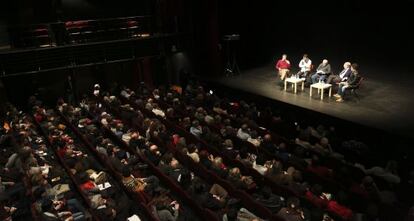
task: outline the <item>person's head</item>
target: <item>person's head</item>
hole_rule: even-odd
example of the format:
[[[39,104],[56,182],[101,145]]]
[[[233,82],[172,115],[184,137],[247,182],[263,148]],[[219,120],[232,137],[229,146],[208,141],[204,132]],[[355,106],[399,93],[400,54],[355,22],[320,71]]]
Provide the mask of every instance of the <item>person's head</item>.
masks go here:
[[[391,173],[396,174],[397,174],[398,167],[398,163],[396,161],[392,160],[391,160],[387,162],[386,167],[385,169]]]
[[[250,132],[251,138],[255,139],[258,138],[258,132],[254,130]]]
[[[139,137],[139,132],[137,131],[135,131],[131,133],[131,139],[138,139]]]
[[[178,140],[177,144],[181,145],[182,146],[186,146],[186,141],[185,137],[180,137]]]
[[[270,134],[265,134],[264,139],[266,141],[270,142],[272,139]]]
[[[320,165],[320,160],[318,156],[317,155],[313,155],[311,159],[312,166],[316,167]]]
[[[239,220],[237,218],[238,211],[235,209],[231,209],[227,211],[226,215],[228,220],[231,221],[235,221]]]
[[[213,164],[214,162],[214,165],[218,167],[222,165],[223,161],[221,157],[217,157],[215,158]]]
[[[374,184],[374,179],[370,176],[365,176],[362,180],[362,186],[366,188],[368,188],[372,187],[375,183]]]
[[[41,204],[42,211],[47,212],[45,211],[50,211],[53,207],[53,201],[49,199],[44,199]]]
[[[283,142],[279,144],[279,150],[281,151],[285,151],[287,147],[286,148],[286,143]]]
[[[310,190],[314,195],[319,196],[322,194],[323,190],[322,191],[322,186],[318,184],[314,184],[311,188]]]
[[[122,173],[123,177],[130,177],[131,175],[130,169],[126,166],[122,168]]]
[[[282,54],[282,60],[286,60],[287,59],[287,55],[286,54]]]
[[[178,168],[179,164],[180,163],[176,160],[178,159],[172,158],[170,162],[170,166],[173,168]]]
[[[79,179],[80,183],[83,183],[81,184],[85,183],[90,180],[90,179],[87,173],[85,172],[81,172],[79,175]]]
[[[320,145],[324,147],[327,147],[329,145],[329,141],[328,138],[324,137],[323,136],[320,140]]]
[[[357,72],[359,68],[359,67],[357,63],[353,63],[351,66],[351,70],[354,72]]]
[[[345,62],[343,65],[344,69],[347,69],[351,67],[351,63],[349,62]]]
[[[191,153],[193,153],[197,151],[197,149],[195,145],[193,144],[189,144],[187,150],[188,148],[188,152]]]
[[[150,146],[150,151],[154,153],[158,151],[158,149],[157,145],[154,144]]]
[[[269,186],[265,186],[264,188],[263,186],[262,192],[262,196],[267,199],[271,197],[272,193],[272,191],[270,187]]]
[[[226,139],[223,144],[225,148],[233,148],[233,143],[231,139]]]
[[[306,59],[304,60],[308,59],[308,54],[304,54],[303,57],[303,59]]]
[[[295,170],[292,174],[292,178],[294,182],[301,183],[303,180],[301,171]]]
[[[199,121],[198,120],[194,120],[192,123],[193,128],[194,127],[198,127],[199,125]]]
[[[296,197],[291,197],[287,199],[287,203],[286,204],[288,208],[293,209],[297,209],[300,205],[300,200]]]
[[[203,183],[197,181],[197,182],[194,183],[193,187],[194,191],[196,194],[200,194],[204,192],[205,191],[205,187]]]
[[[323,59],[322,63],[325,65],[328,64],[328,60],[327,59]]]
[[[242,131],[247,132],[248,129],[248,125],[247,124],[243,124],[241,127]]]
[[[230,170],[230,174],[234,176],[240,175],[240,169],[237,167],[235,167]]]
[[[45,192],[46,192],[44,187],[41,186],[37,188],[33,191],[32,195],[35,197],[37,198],[35,199],[41,199]]]

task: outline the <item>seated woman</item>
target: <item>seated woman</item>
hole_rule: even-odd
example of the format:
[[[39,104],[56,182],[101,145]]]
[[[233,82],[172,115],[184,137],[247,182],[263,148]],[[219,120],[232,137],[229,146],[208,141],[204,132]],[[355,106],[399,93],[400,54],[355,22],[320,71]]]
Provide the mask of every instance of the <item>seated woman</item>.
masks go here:
[[[279,216],[283,219],[286,220],[305,220],[306,217],[307,219],[305,212],[300,206],[300,200],[296,197],[289,197],[287,201],[286,206],[279,210],[280,211],[276,214]]]
[[[229,171],[228,178],[227,178],[236,188],[241,189],[250,189],[254,184],[254,183],[251,177],[242,175],[239,168],[235,167],[236,168],[233,168]]]
[[[346,82],[341,82],[339,85],[337,94],[333,95],[337,98],[336,102],[344,102],[343,97],[347,89],[356,87],[359,83],[361,79],[361,77],[359,74],[358,70],[358,66],[355,62],[351,65],[351,69],[352,73]]]
[[[151,176],[147,178],[135,178],[131,173],[129,167],[125,166],[122,171],[122,181],[125,186],[132,191],[137,192],[141,192],[145,191],[147,193],[152,194],[153,191],[158,191],[159,189],[159,181],[157,177],[153,176]]]

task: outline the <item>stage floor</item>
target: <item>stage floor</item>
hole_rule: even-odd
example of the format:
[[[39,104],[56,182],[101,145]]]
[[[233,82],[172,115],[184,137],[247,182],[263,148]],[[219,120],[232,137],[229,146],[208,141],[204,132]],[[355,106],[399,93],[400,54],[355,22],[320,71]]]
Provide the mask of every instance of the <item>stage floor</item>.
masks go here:
[[[292,89],[288,85],[288,90],[285,92],[281,83],[277,78],[273,65],[270,64],[263,67],[248,70],[237,76],[216,78],[210,80],[232,88],[263,96],[283,102],[309,109],[349,121],[372,127],[412,138],[414,138],[414,119],[413,115],[414,105],[413,93],[414,95],[414,76],[408,73],[402,73],[397,76],[409,76],[395,79],[395,74],[390,72],[386,73],[382,70],[369,69],[365,68],[362,74],[366,79],[358,92],[360,99],[353,98],[343,103],[337,103],[334,97],[329,98],[326,93],[323,102],[315,89],[314,90],[312,99],[309,95],[309,89],[307,86],[302,93],[299,86],[297,94],[294,94]],[[332,95],[336,93],[336,91],[332,91]]]

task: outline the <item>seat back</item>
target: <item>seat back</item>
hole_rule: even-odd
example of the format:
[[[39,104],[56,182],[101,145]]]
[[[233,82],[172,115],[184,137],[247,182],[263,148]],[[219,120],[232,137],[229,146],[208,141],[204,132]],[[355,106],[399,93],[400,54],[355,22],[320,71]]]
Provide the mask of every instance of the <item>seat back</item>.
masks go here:
[[[355,86],[355,87],[352,88],[354,89],[359,89],[361,86],[364,80],[364,77],[361,77],[359,81]]]

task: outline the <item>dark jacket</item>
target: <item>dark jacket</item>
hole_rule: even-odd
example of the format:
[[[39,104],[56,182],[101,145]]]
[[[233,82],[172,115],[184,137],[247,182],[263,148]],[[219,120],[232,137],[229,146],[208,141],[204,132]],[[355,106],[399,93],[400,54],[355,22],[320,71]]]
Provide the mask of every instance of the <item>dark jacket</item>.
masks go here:
[[[322,71],[326,74],[332,73],[331,72],[331,67],[329,63],[325,65],[322,63],[318,66],[317,71]]]
[[[354,87],[360,82],[361,78],[361,77],[358,72],[353,72],[348,79],[348,81],[347,81],[349,85],[349,86]]]

